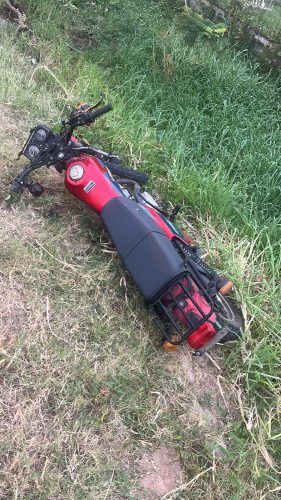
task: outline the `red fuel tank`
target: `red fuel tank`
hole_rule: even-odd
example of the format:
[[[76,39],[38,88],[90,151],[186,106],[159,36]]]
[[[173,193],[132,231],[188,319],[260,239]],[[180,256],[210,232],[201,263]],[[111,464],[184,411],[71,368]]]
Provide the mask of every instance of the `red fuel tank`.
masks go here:
[[[72,158],[67,164],[65,179],[65,186],[73,194],[92,208],[98,213],[100,213],[106,204],[112,199],[119,196],[123,196],[116,183],[112,181],[108,172],[101,161],[96,158],[84,155],[76,158]]]

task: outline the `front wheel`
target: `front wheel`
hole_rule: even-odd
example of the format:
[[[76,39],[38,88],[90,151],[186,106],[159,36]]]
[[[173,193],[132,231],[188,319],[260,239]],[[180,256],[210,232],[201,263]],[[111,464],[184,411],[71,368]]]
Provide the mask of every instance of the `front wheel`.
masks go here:
[[[233,299],[224,296],[218,293],[214,300],[214,310],[217,315],[218,321],[223,324],[223,326],[227,328],[228,332],[219,343],[225,343],[232,342],[236,341],[240,339],[244,330],[244,320],[241,313],[239,312]]]
[[[147,184],[148,180],[148,175],[142,172],[140,172],[130,168],[123,167],[117,164],[107,162],[109,163],[106,164],[112,174],[117,176],[121,178],[129,179],[136,182],[141,185]]]

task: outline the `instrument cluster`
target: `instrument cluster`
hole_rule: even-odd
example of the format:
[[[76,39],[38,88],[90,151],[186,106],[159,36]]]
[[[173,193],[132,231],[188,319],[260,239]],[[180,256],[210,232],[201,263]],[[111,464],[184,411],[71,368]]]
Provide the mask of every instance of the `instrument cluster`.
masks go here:
[[[31,133],[23,149],[22,154],[27,157],[31,162],[39,158],[42,153],[47,150],[46,144],[49,138],[52,133],[50,129],[44,125],[39,125],[31,130]]]

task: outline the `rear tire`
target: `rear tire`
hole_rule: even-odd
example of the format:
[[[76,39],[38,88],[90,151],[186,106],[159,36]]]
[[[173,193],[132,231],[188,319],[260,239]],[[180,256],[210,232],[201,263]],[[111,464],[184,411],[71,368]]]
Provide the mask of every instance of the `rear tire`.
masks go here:
[[[232,342],[240,340],[241,337],[244,330],[244,320],[240,312],[239,312],[233,299],[217,294],[216,299],[214,302],[215,307],[215,311],[218,317],[218,321],[223,323],[223,327],[227,327],[228,331],[226,335],[219,343],[225,343]]]
[[[147,183],[148,181],[148,175],[144,173],[136,171],[136,170],[128,168],[123,167],[119,165],[111,163],[106,164],[112,174],[117,176],[121,178],[129,179],[138,183],[142,185]]]

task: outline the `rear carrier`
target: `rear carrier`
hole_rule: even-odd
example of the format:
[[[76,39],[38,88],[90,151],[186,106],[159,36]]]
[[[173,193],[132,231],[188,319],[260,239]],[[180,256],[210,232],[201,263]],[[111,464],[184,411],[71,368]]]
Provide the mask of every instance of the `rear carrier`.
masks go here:
[[[199,348],[211,339],[216,332],[213,322],[217,319],[213,309],[212,301],[204,291],[194,272],[186,267],[184,260],[167,235],[163,232],[144,206],[137,204],[122,195],[111,200],[104,208],[101,215],[103,221],[121,258],[133,279],[153,311],[157,313],[155,320],[166,339],[173,344],[181,344],[186,338],[192,347]]]
[[[152,310],[156,313],[154,319],[166,339],[173,345],[177,345],[187,340],[191,347],[198,349],[210,341],[216,333],[216,316],[213,310],[213,303],[201,286],[194,275],[191,271],[186,271],[184,276],[180,277],[176,282],[166,288],[160,296],[152,305]]]

